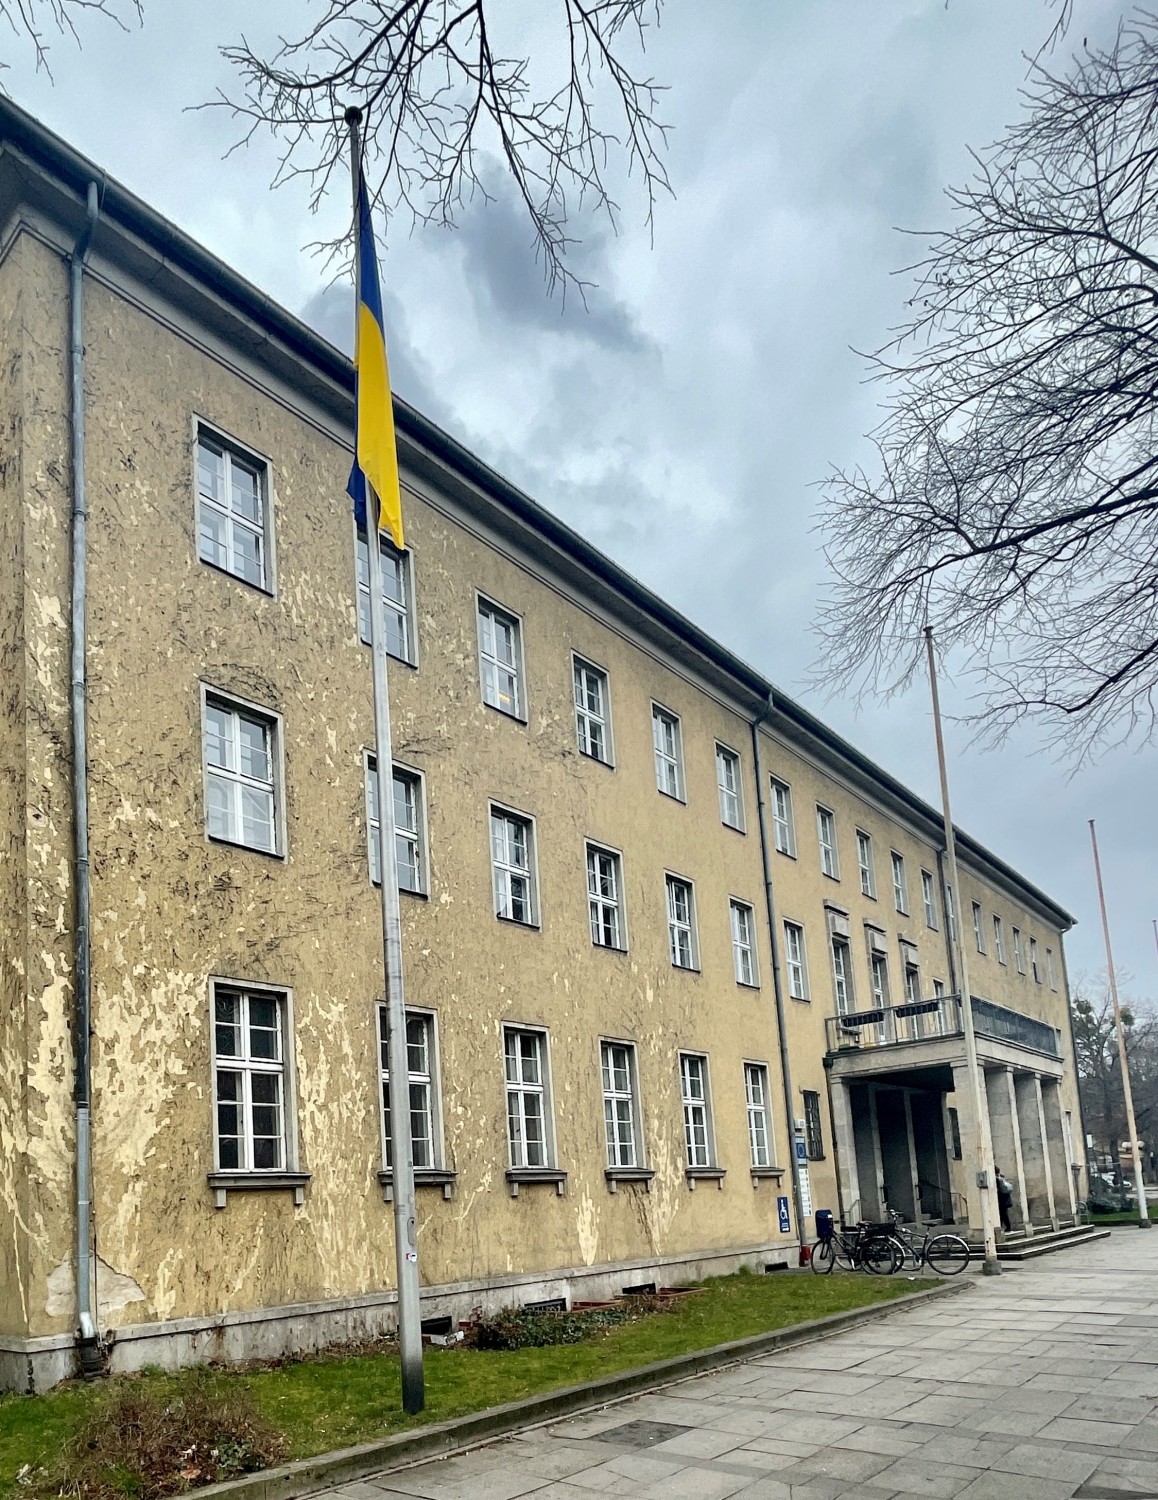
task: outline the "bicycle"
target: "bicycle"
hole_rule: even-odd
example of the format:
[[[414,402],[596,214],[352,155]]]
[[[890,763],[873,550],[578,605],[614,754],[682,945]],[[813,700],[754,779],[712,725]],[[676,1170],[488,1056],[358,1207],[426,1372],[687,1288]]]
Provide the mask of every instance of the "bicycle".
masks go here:
[[[810,1263],[814,1274],[829,1274],[836,1264],[843,1270],[852,1271],[860,1269],[875,1275],[890,1275],[895,1273],[902,1263],[903,1253],[892,1235],[892,1224],[862,1223],[851,1228],[834,1228],[830,1236],[817,1240],[811,1252]]]
[[[915,1237],[913,1231],[903,1225],[900,1214],[894,1210],[889,1210],[891,1225],[889,1236],[901,1255],[900,1269],[919,1270],[927,1266],[941,1276],[956,1276],[968,1266],[970,1258],[970,1246],[963,1237],[951,1233],[925,1234],[919,1243]]]

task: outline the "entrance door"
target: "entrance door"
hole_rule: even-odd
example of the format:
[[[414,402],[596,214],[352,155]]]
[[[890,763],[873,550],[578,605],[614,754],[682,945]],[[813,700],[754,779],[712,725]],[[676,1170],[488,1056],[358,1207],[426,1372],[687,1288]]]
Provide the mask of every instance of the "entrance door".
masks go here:
[[[914,1200],[912,1163],[904,1095],[899,1089],[881,1088],[876,1091],[876,1110],[886,1203],[888,1208],[898,1211],[906,1221],[916,1221],[918,1206]]]
[[[920,1207],[925,1217],[949,1221],[953,1220],[951,1187],[944,1134],[942,1095],[938,1092],[914,1092],[909,1096],[917,1164]]]

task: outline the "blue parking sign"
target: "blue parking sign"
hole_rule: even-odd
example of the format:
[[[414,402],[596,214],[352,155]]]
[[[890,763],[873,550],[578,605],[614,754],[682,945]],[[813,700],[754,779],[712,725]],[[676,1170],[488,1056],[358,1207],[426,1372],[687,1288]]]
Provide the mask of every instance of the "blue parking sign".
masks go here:
[[[787,1196],[783,1195],[777,1197],[777,1206],[779,1218],[779,1228],[782,1233],[790,1232],[790,1223],[789,1200]]]

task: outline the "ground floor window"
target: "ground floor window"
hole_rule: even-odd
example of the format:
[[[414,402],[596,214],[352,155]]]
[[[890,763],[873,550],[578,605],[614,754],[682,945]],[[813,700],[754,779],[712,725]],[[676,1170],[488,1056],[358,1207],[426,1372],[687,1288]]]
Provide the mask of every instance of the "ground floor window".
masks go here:
[[[217,1168],[224,1171],[283,1171],[287,1165],[287,1146],[285,1092],[286,1020],[286,994],[217,984],[213,989]]]

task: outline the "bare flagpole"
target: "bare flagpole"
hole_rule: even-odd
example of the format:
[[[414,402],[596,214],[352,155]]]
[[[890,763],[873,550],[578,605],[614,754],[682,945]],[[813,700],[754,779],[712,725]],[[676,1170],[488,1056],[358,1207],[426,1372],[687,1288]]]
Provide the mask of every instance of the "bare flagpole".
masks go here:
[[[1106,957],[1110,991],[1116,1031],[1120,1068],[1131,1151],[1134,1161],[1134,1170],[1140,1228],[1150,1228],[1150,1222],[1144,1184],[1140,1144],[1138,1140],[1125,1040],[1118,995],[1107,910],[1104,895],[1095,825],[1092,818],[1089,822]]]
[[[925,633],[943,808],[948,882],[949,917],[961,991],[962,1022],[975,1125],[976,1180],[980,1193],[981,1221],[984,1249],[983,1273],[991,1275],[1001,1274],[1001,1266],[997,1256],[992,1196],[995,1191],[994,1166],[987,1100],[977,1056],[972,1011],[972,1001],[961,911],[960,885],[957,866],[955,832],[952,819],[933,642],[933,628],[926,625]]]
[[[398,1317],[403,1407],[408,1414],[420,1413],[425,1406],[413,1154],[409,1099],[408,1068],[392,768],[392,741],[388,686],[387,658],[378,521],[380,501],[366,480],[367,532],[375,726],[375,765],[380,854],[379,863],[388,1028],[388,1090],[397,1277]],[[349,130],[354,203],[356,290],[360,287],[359,189],[361,168],[360,109],[351,106],[344,117]]]

